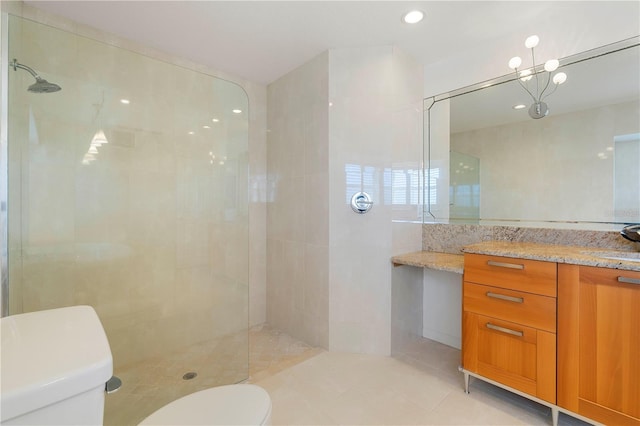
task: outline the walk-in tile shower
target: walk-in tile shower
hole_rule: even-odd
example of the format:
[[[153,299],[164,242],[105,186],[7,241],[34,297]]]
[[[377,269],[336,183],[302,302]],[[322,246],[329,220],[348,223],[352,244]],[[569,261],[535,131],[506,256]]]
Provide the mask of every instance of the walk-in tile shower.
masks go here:
[[[4,293],[5,315],[82,304],[94,306],[106,330],[114,359],[115,374],[124,381],[121,390],[107,396],[105,424],[135,424],[147,414],[179,396],[203,388],[242,381],[248,377],[248,99],[243,89],[236,84],[16,16],[4,14],[2,29],[9,42],[2,59],[5,86],[6,160],[2,171],[7,191],[7,237],[8,268],[3,273],[9,284]],[[62,88],[52,94],[29,91],[36,75]]]

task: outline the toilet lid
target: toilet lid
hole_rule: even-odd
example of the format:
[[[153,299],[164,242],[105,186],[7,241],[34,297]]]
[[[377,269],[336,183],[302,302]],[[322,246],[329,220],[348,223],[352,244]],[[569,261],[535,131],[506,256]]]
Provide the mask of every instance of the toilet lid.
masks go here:
[[[166,405],[150,415],[139,424],[144,426],[157,425],[263,425],[271,416],[271,401],[267,392],[259,386],[248,384],[238,384],[211,388],[190,394],[174,401]]]

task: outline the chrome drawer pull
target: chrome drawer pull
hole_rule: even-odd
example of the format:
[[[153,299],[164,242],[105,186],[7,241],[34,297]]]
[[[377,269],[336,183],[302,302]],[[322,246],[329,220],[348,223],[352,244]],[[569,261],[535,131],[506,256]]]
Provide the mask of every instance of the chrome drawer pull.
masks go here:
[[[492,266],[494,266],[506,268],[523,270],[525,265],[521,264],[514,264],[510,263],[500,262],[489,260],[488,262],[487,260],[487,265]]]
[[[523,337],[523,332],[519,331],[517,331],[502,327],[494,325],[490,323],[486,323],[486,327],[490,329],[519,337]]]
[[[640,279],[624,277],[622,276],[620,276],[617,278],[618,282],[623,283],[633,284],[640,285]]]
[[[514,297],[500,294],[491,292],[486,292],[486,296],[489,297],[507,301],[518,303],[522,303],[524,302],[524,298],[520,297]]]

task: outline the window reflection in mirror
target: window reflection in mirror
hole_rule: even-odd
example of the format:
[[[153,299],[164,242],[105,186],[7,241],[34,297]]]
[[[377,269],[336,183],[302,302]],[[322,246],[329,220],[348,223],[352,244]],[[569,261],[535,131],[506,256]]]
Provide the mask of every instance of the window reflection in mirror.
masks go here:
[[[620,135],[614,138],[613,160],[614,164],[614,215],[617,222],[627,222],[629,218],[636,218],[640,216],[640,133]],[[602,156],[611,156],[611,152],[598,153]]]

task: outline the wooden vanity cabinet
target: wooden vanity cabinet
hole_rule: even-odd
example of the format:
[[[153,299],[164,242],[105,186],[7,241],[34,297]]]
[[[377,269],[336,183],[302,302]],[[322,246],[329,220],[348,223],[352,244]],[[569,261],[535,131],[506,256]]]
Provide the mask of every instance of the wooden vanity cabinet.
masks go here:
[[[462,360],[464,369],[552,404],[556,404],[556,317],[557,263],[473,254],[465,254],[464,264]]]
[[[561,264],[558,268],[558,383],[557,405],[578,414],[608,425],[640,425],[640,272],[635,272],[613,269]]]

